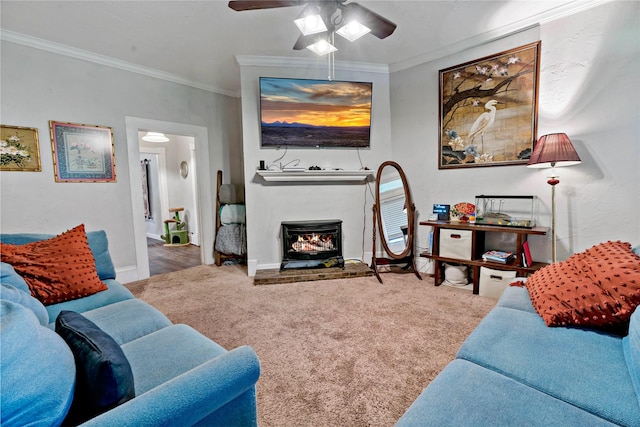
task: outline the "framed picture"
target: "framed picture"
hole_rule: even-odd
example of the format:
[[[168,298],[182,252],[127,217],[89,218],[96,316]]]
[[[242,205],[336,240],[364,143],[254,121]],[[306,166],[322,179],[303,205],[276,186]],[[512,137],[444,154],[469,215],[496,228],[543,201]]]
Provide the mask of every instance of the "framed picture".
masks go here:
[[[116,182],[114,146],[112,131],[109,127],[49,121],[52,146],[55,178],[56,182]]]
[[[0,171],[41,171],[41,165],[38,136],[38,130],[34,128],[14,126],[0,125]]]
[[[537,132],[537,109],[540,45],[539,41],[534,43],[445,69],[440,71],[440,100],[439,169],[526,164],[532,152]]]

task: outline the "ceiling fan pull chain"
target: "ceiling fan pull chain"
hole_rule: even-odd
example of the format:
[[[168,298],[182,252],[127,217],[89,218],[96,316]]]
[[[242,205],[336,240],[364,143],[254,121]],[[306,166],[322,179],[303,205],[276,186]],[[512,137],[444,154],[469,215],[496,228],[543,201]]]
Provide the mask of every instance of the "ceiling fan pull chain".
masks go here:
[[[334,79],[335,71],[335,60],[334,53],[333,51],[329,53],[328,58],[328,80],[331,81]],[[330,35],[331,43],[331,44],[335,46],[335,33],[332,31]]]

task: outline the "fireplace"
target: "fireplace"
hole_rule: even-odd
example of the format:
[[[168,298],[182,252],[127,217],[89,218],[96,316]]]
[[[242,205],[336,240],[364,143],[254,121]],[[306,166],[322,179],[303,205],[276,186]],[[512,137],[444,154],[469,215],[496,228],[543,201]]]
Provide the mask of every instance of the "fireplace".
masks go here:
[[[344,269],[344,260],[342,256],[342,235],[341,228],[342,220],[314,220],[312,221],[289,221],[281,223],[282,231],[283,257],[280,269],[340,267]]]

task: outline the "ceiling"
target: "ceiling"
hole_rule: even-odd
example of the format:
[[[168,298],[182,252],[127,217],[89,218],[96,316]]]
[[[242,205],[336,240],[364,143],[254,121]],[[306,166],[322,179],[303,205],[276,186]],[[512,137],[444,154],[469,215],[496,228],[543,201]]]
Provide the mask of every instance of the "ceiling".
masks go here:
[[[236,12],[227,7],[227,1],[12,1],[2,0],[0,4],[0,25],[3,39],[89,58],[85,51],[95,54],[104,64],[112,60],[121,65],[136,67],[139,71],[162,76],[216,92],[237,96],[240,89],[239,66],[235,55],[299,58],[325,63],[308,50],[296,51],[292,48],[299,34],[293,20],[302,11],[302,6],[254,11]],[[387,65],[391,71],[401,69],[464,49],[536,24],[592,7],[604,0],[484,1],[419,1],[399,0],[389,1],[355,0],[360,4],[396,23],[398,27],[392,35],[382,41],[369,34],[352,44],[340,39],[335,57],[336,61]]]

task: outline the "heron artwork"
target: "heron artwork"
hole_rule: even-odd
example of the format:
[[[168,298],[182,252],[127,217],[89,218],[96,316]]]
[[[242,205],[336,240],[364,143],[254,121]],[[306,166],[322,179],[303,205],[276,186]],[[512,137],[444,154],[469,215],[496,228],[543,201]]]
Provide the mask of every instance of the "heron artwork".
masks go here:
[[[472,143],[474,139],[477,135],[480,135],[482,143],[482,147],[481,152],[485,151],[483,146],[484,140],[484,132],[493,125],[495,121],[496,111],[497,111],[495,105],[499,102],[496,100],[489,100],[485,105],[485,109],[489,110],[489,112],[483,112],[475,121],[471,127],[468,137],[469,143]]]

